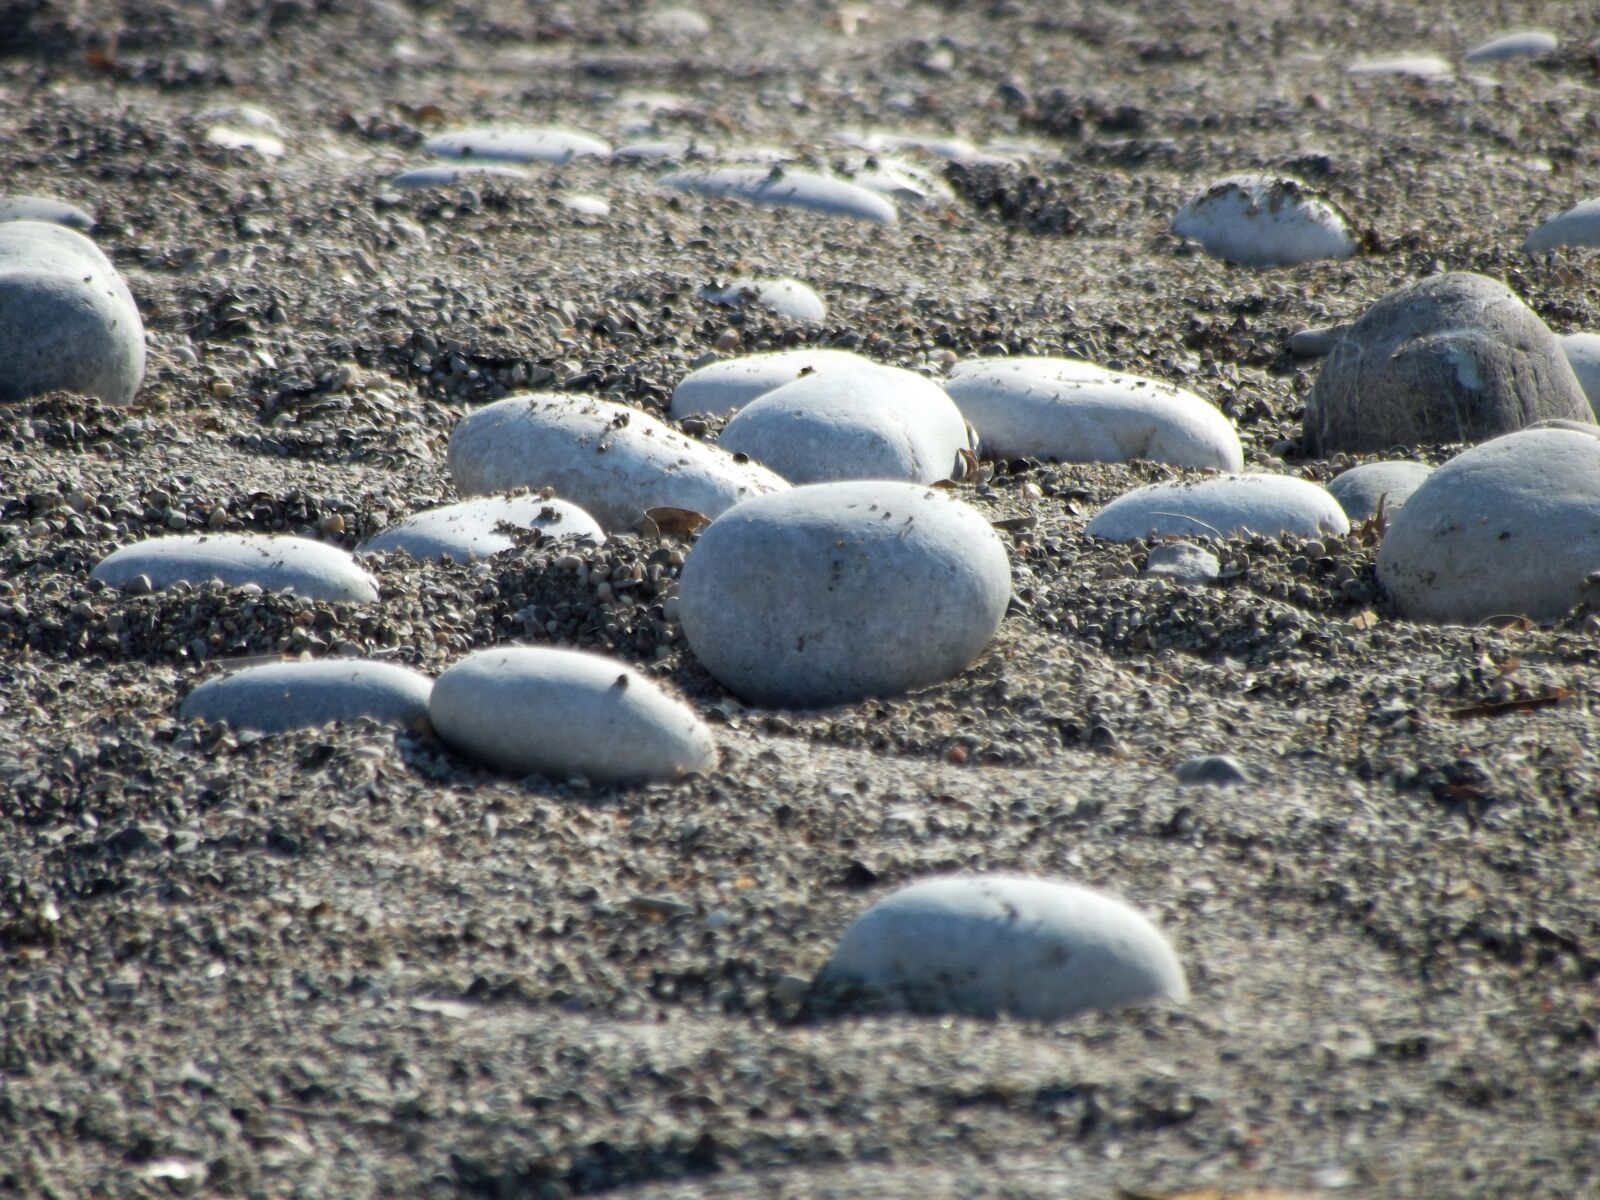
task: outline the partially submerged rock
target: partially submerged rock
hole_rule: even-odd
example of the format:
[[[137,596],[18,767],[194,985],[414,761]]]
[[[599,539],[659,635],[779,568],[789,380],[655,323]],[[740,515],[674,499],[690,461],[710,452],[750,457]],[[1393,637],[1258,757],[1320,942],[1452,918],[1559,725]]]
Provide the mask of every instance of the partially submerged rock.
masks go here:
[[[1155,536],[1205,537],[1220,540],[1253,533],[1270,537],[1292,534],[1304,537],[1349,533],[1349,522],[1337,502],[1323,487],[1295,477],[1262,474],[1240,474],[1193,481],[1173,481],[1151,484],[1126,493],[1101,509],[1084,530],[1088,535],[1114,541],[1127,541]]]
[[[713,518],[746,497],[787,488],[786,482],[765,468],[684,435],[638,409],[585,396],[535,393],[508,397],[470,413],[452,430],[447,453],[450,472],[460,492],[471,495],[522,488],[546,489],[586,510],[608,531],[640,528],[647,510],[658,507],[684,508]]]
[[[1345,258],[1356,252],[1356,244],[1343,213],[1332,202],[1301,181],[1290,177],[1259,174],[1242,174],[1223,178],[1189,200],[1176,216],[1171,227],[1176,235],[1198,241],[1209,255],[1237,264],[1258,267],[1289,265],[1315,260]]]
[[[674,779],[690,771],[708,771],[716,764],[712,733],[690,709],[624,663],[597,655],[544,647],[502,647],[475,652],[440,674],[430,700],[430,721],[441,740],[465,755],[511,775],[579,776],[605,783]]]
[[[1162,382],[1114,372],[1076,360],[1041,358],[977,359],[956,365],[945,389],[976,430],[986,453],[1004,457],[1034,457],[1070,462],[1126,462],[1141,458],[1181,466],[1237,471],[1243,468],[1242,448],[1232,422],[1212,405],[1191,392]]]
[[[1062,1020],[1085,1012],[1159,1001],[1185,1004],[1190,996],[1182,967],[1166,937],[1147,917],[1114,896],[1069,883],[1003,876],[954,876],[913,883],[875,904],[849,927],[816,981],[819,1000],[825,1008],[902,1009],[925,1014],[951,1013],[982,1017],[1009,1016],[1038,1021]]]
[[[1600,436],[1583,429],[1531,428],[1472,447],[1435,470],[1412,495],[1389,526],[1376,558],[1377,577],[1402,613],[1412,620],[1465,625],[1500,616],[1523,616],[1542,621],[1556,619],[1595,593],[1590,578],[1600,566]]]
[[[365,718],[416,730],[426,720],[432,679],[397,664],[355,659],[324,659],[276,663],[243,669],[202,683],[186,697],[179,710],[180,719],[227,723],[233,728],[273,733]]]
[[[91,578],[121,589],[144,579],[158,591],[182,582],[197,586],[213,580],[232,587],[254,584],[267,591],[290,591],[313,600],[368,602],[378,599],[377,583],[348,553],[336,547],[298,537],[249,534],[207,534],[160,537],[124,546],[106,557],[91,571]]]
[[[1364,451],[1442,442],[1477,442],[1548,418],[1593,422],[1593,413],[1557,342],[1543,322],[1501,283],[1479,275],[1455,272],[1430,276],[1390,292],[1366,311],[1334,346],[1310,391],[1304,415],[1305,438],[1311,452]]]
[[[681,624],[691,650],[713,676],[743,699],[769,705],[820,706],[900,693],[946,679],[971,663],[990,641],[1004,616],[1011,592],[1007,552],[988,522],[973,509],[941,492],[905,483],[873,481],[813,485],[743,502],[704,530],[681,573]]]

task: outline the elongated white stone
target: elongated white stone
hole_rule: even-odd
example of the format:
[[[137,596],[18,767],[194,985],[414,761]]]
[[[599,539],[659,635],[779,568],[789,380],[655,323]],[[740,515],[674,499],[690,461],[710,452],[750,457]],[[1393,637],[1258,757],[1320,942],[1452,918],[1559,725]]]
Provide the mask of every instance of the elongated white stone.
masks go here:
[[[960,412],[939,385],[910,371],[867,364],[857,369],[809,375],[760,396],[738,411],[725,428],[718,443],[727,451],[745,454],[795,485],[857,479],[891,479],[924,484],[951,478],[961,462],[961,451],[969,450],[967,429]]]
[[[1353,76],[1401,76],[1427,80],[1447,77],[1453,73],[1449,63],[1435,55],[1418,54],[1358,60],[1347,65],[1346,73]]]
[[[1147,917],[1116,897],[1082,886],[1046,880],[1000,876],[954,876],[913,883],[872,906],[849,927],[817,980],[822,996],[854,1006],[1048,1021],[1154,1001],[1187,1002],[1189,995],[1183,969],[1165,936]]]
[[[779,166],[769,169],[728,166],[675,173],[662,178],[661,185],[687,192],[716,197],[731,197],[766,206],[793,207],[889,225],[898,222],[893,205],[883,197],[848,181]]]
[[[178,535],[151,539],[120,548],[98,563],[90,577],[115,587],[125,587],[144,575],[158,591],[181,581],[197,585],[216,580],[227,586],[257,585],[268,591],[287,590],[314,600],[368,602],[378,599],[377,580],[360,568],[349,554],[335,547],[299,537],[259,535],[212,534],[208,535]]]
[[[1158,381],[1113,372],[1077,360],[1042,358],[993,358],[957,363],[944,388],[976,429],[986,454],[1003,457],[1035,457],[1066,462],[1151,460],[1182,466],[1238,471],[1243,467],[1242,447],[1231,421],[1213,406],[1192,392]]]
[[[600,544],[606,538],[598,523],[579,506],[557,499],[543,499],[537,496],[489,496],[420,512],[365,540],[357,549],[358,554],[403,551],[418,560],[452,559],[460,562],[472,557],[487,557],[516,545],[512,536],[501,528],[536,529],[550,538],[568,539],[588,538]]]
[[[1553,427],[1522,430],[1471,448],[1436,469],[1411,496],[1389,525],[1376,560],[1377,577],[1404,615],[1416,621],[1469,624],[1492,617],[1520,615],[1543,621],[1558,618],[1595,591],[1588,581],[1600,563],[1600,433]]]
[[[132,294],[109,260],[88,237],[61,224],[23,219],[0,222],[0,402],[13,402],[61,388],[115,404],[130,403],[141,384],[145,365],[144,327]]]
[[[673,779],[689,771],[708,771],[716,764],[712,733],[685,704],[665,694],[656,684],[623,663],[596,655],[542,647],[505,647],[475,652],[441,674],[433,686],[429,717],[440,739],[467,756],[510,774],[582,775],[599,783]]]
[[[473,412],[454,427],[448,444],[448,466],[459,490],[466,495],[526,488],[538,490],[546,487],[587,511],[608,531],[638,528],[648,508],[676,507],[715,517],[745,497],[786,489],[788,484],[767,469],[690,438],[636,408],[583,396],[535,393],[509,397]]]
[[[700,295],[704,298],[723,305],[735,307],[751,304],[764,308],[791,320],[820,324],[826,318],[827,308],[821,297],[810,286],[791,278],[767,279],[741,277],[723,288],[708,287],[701,289]]]
[[[285,662],[249,668],[206,681],[187,696],[180,708],[180,719],[228,723],[231,727],[271,733],[367,718],[410,728],[418,727],[427,716],[432,681],[427,676],[395,664],[352,659],[326,659],[315,661]]]
[[[0,221],[33,220],[61,225],[86,233],[92,229],[96,222],[92,214],[70,203],[50,197],[32,195],[12,194],[0,196]]]
[[[684,139],[650,139],[631,142],[618,147],[612,153],[613,159],[626,160],[681,160],[687,158],[691,151],[692,143]]]
[[[1587,247],[1600,245],[1600,200],[1585,200],[1547,219],[1531,231],[1525,240],[1524,250],[1530,254],[1566,247]]]
[[[703,531],[682,572],[679,617],[693,653],[720,682],[746,700],[769,705],[821,706],[898,693],[944,680],[973,662],[995,634],[1010,598],[1010,572],[1005,548],[982,515],[942,492],[910,484],[875,481],[821,484],[751,499],[730,510]]]
[[[1465,54],[1463,60],[1470,63],[1502,62],[1516,59],[1542,57],[1552,54],[1558,49],[1559,41],[1555,34],[1540,30],[1528,30],[1506,34],[1479,45]]]
[[[1224,475],[1192,482],[1174,481],[1147,485],[1120,496],[1101,510],[1085,529],[1087,534],[1116,542],[1156,536],[1229,538],[1254,533],[1269,537],[1290,534],[1307,537],[1329,534],[1341,536],[1349,532],[1349,521],[1328,490],[1307,481],[1286,476],[1260,474]]]
[[[1200,242],[1209,255],[1242,265],[1261,267],[1288,265],[1321,259],[1349,257],[1357,249],[1344,216],[1335,205],[1301,181],[1288,177],[1257,174],[1242,174],[1221,179],[1187,202],[1172,222],[1173,233]]]
[[[514,181],[526,181],[532,178],[528,172],[519,168],[499,164],[483,163],[482,164],[434,165],[410,169],[393,178],[390,185],[405,189],[412,189],[469,184],[479,179]]]
[[[851,352],[818,347],[747,355],[719,361],[697,369],[683,378],[674,390],[670,413],[677,418],[693,415],[724,416],[733,413],[759,396],[810,373],[828,373],[874,365],[871,360]]]
[[[524,127],[494,127],[484,126],[453,131],[436,135],[425,142],[424,147],[428,153],[442,157],[514,162],[567,162],[580,157],[609,155],[612,149],[607,143],[586,133],[561,129]]]

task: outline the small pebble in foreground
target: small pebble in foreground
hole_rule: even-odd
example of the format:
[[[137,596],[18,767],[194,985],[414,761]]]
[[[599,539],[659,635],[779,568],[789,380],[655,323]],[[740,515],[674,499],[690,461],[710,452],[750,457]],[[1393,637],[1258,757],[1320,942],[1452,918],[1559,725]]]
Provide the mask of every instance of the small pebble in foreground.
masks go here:
[[[710,770],[716,762],[712,734],[692,711],[626,664],[597,655],[543,647],[505,647],[475,652],[442,673],[435,682],[430,703],[430,719],[439,738],[461,753],[511,775],[582,776],[601,783],[671,780],[687,772]]]
[[[1171,224],[1174,234],[1199,242],[1208,254],[1235,264],[1256,267],[1285,266],[1314,260],[1346,258],[1357,250],[1345,216],[1332,202],[1298,179],[1261,174],[1240,174],[1217,181],[1184,205]]]
[[[554,539],[589,538],[599,544],[606,538],[598,523],[580,507],[557,499],[543,499],[538,496],[489,496],[423,511],[405,519],[367,539],[357,547],[357,554],[403,551],[418,560],[484,558],[516,545],[510,533],[500,531],[505,526],[536,530]]]
[[[1116,897],[1082,886],[1045,880],[1000,876],[954,876],[915,883],[878,902],[852,924],[818,977],[815,990],[819,1009],[908,1010],[915,1013],[1008,1016],[1041,1021],[1061,1020],[1084,1013],[1164,1000],[1183,1005],[1190,998],[1182,966],[1165,936],[1147,917]]]
[[[1336,500],[1321,486],[1295,477],[1263,474],[1225,475],[1193,482],[1171,481],[1147,485],[1126,493],[1102,508],[1084,530],[1088,535],[1118,542],[1157,536],[1229,538],[1252,533],[1273,537],[1289,534],[1312,538],[1328,534],[1341,536],[1349,532],[1349,522]]]
[[[242,535],[179,535],[150,539],[123,547],[103,559],[91,572],[91,578],[115,587],[142,586],[141,577],[158,591],[182,582],[197,586],[213,579],[232,587],[254,584],[268,591],[287,590],[316,601],[371,602],[379,598],[376,580],[357,565],[351,555],[336,547],[294,536]]]
[[[1444,624],[1470,624],[1496,617],[1525,616],[1538,621],[1555,620],[1595,593],[1590,580],[1600,562],[1600,429],[1531,428],[1475,446],[1436,469],[1412,494],[1390,524],[1376,558],[1377,578],[1408,619]]]
[[[1303,420],[1307,448],[1321,456],[1337,450],[1366,451],[1443,442],[1480,441],[1550,418],[1594,423],[1593,411],[1555,337],[1535,313],[1501,282],[1472,273],[1452,272],[1432,275],[1392,291],[1373,304],[1333,346],[1308,396]]]
[[[180,708],[179,719],[225,722],[233,728],[271,733],[367,718],[414,730],[426,719],[432,682],[427,676],[392,663],[345,659],[274,663],[245,669],[203,682],[186,697]]]
[[[715,517],[746,497],[786,489],[788,484],[769,470],[680,433],[642,410],[585,396],[535,393],[508,397],[470,413],[452,430],[447,451],[449,470],[459,490],[466,496],[522,488],[553,488],[555,494],[583,508],[608,531],[638,528],[649,508],[676,507]]]
[[[681,572],[680,613],[684,634],[697,659],[725,686],[744,699],[765,705],[822,706],[899,693],[944,680],[962,670],[983,651],[1001,624],[1011,594],[1007,550],[979,512],[939,491],[904,483],[871,481],[812,485],[749,500],[728,511],[703,532]]]

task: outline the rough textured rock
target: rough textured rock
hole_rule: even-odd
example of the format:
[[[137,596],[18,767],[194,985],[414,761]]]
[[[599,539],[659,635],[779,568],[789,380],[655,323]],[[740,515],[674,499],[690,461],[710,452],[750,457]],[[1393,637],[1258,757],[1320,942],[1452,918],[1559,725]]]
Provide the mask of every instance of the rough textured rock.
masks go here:
[[[397,664],[363,660],[325,659],[270,664],[237,671],[202,683],[183,700],[179,719],[229,723],[230,727],[271,733],[367,718],[414,730],[426,719],[432,679]]]
[[[1046,1021],[1158,1000],[1185,1004],[1189,993],[1182,968],[1166,937],[1145,916],[1117,898],[1081,886],[1045,880],[997,876],[957,876],[914,883],[875,904],[849,927],[817,980],[822,999],[850,1007],[901,1008],[928,1014],[1003,1015]]]
[[[1410,496],[1432,472],[1432,468],[1422,463],[1401,460],[1364,464],[1344,472],[1328,483],[1327,489],[1339,503],[1353,524],[1368,520],[1375,515],[1381,502],[1385,513],[1391,515],[1402,506]]]
[[[441,739],[466,755],[510,774],[581,775],[600,783],[674,779],[687,772],[710,770],[716,758],[711,732],[688,707],[626,664],[597,655],[542,647],[511,647],[478,651],[443,672],[435,682],[430,703],[430,720]]]
[[[1180,236],[1198,241],[1209,255],[1240,265],[1258,267],[1290,265],[1314,260],[1343,258],[1355,253],[1356,244],[1344,215],[1334,204],[1298,179],[1262,174],[1242,174],[1221,179],[1187,202],[1174,219],[1171,230]]]
[[[1007,554],[995,532],[976,511],[940,492],[909,484],[872,481],[814,485],[741,503],[705,530],[683,569],[680,618],[691,649],[710,672],[738,696],[767,705],[821,706],[877,695],[893,695],[947,678],[972,662],[992,638],[1004,615],[1011,590]]]
[[[1191,482],[1175,481],[1153,484],[1127,492],[1104,507],[1085,528],[1088,535],[1121,542],[1154,536],[1229,538],[1249,532],[1271,537],[1292,534],[1308,537],[1349,532],[1349,523],[1338,503],[1324,488],[1296,477],[1262,474],[1225,475]]]
[[[181,582],[196,585],[215,579],[229,586],[256,585],[267,591],[291,591],[310,599],[368,603],[378,598],[377,582],[344,550],[305,538],[258,535],[209,534],[160,537],[122,547],[103,559],[91,572],[92,578],[116,587],[128,587],[144,576],[157,591]]]
[[[1560,427],[1524,430],[1471,448],[1437,469],[1412,495],[1390,525],[1376,558],[1377,577],[1402,613],[1412,620],[1466,625],[1497,616],[1524,616],[1552,621],[1595,593],[1589,577],[1600,568],[1600,436]]]
[[[0,402],[14,402],[55,390],[73,391],[117,405],[131,402],[142,381],[145,363],[144,327],[131,293],[109,260],[87,237],[63,225],[33,220],[0,221]]]
[[[490,496],[432,509],[408,517],[361,543],[356,553],[406,551],[412,558],[465,560],[470,556],[483,558],[514,546],[515,540],[502,528],[533,529],[552,539],[589,538],[598,543],[606,540],[602,528],[586,511],[568,502],[536,496]]]
[[[448,446],[448,466],[459,490],[469,495],[520,488],[553,488],[556,496],[577,504],[609,530],[639,528],[648,509],[662,506],[687,509],[713,518],[746,497],[787,488],[783,479],[758,464],[737,461],[732,454],[688,437],[638,409],[588,397],[553,394],[529,394],[509,397],[471,413],[453,429]]]
[[[1332,349],[1309,395],[1304,416],[1305,439],[1312,452],[1363,451],[1440,442],[1479,441],[1550,418],[1593,422],[1593,413],[1558,343],[1543,322],[1500,282],[1469,273],[1446,273],[1425,278],[1389,293],[1366,311]]]

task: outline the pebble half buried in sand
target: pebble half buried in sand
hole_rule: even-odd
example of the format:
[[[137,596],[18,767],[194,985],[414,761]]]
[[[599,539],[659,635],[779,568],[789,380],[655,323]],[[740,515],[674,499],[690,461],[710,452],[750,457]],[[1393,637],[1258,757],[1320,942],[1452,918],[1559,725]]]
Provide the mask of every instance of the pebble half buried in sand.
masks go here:
[[[1077,884],[1003,876],[954,876],[913,883],[875,904],[849,927],[819,976],[816,989],[822,1008],[902,1009],[920,1013],[1002,1016],[1048,1021],[1161,1000],[1183,1005],[1190,998],[1182,966],[1165,936],[1147,917],[1116,897]]]
[[[63,225],[33,220],[0,221],[0,402],[16,402],[54,390],[71,391],[113,404],[126,404],[133,399],[144,377],[146,336],[140,314],[126,283],[105,255],[88,237]]]
[[[687,374],[674,389],[671,404],[671,415],[678,418],[692,415],[727,416],[758,397],[809,374],[829,373],[877,365],[871,360],[848,351],[817,348],[806,348],[746,355],[711,363]]]
[[[707,771],[716,763],[712,733],[689,708],[627,665],[598,655],[541,647],[510,647],[478,651],[443,672],[435,682],[430,703],[430,719],[438,736],[455,750],[509,774],[581,775],[597,782],[669,780],[691,771]]]
[[[1376,559],[1377,577],[1403,614],[1413,620],[1467,625],[1496,616],[1524,616],[1540,621],[1557,619],[1595,591],[1590,579],[1600,561],[1600,431],[1540,428],[1520,431],[1471,448],[1436,469],[1411,496],[1388,527]]]
[[[606,540],[598,523],[585,510],[565,501],[534,496],[488,496],[419,512],[367,539],[356,548],[358,554],[404,551],[416,560],[466,560],[471,557],[484,558],[516,545],[506,526],[537,531],[553,539],[588,538],[598,544]]]
[[[1182,466],[1238,471],[1243,467],[1243,452],[1232,422],[1211,404],[1191,392],[1162,382],[1108,371],[1093,364],[1056,358],[989,358],[957,363],[944,387],[966,419],[974,425],[986,454],[1008,457],[1034,457],[1070,462],[1125,462],[1142,459]]]
[[[731,307],[754,305],[791,320],[812,323],[821,323],[827,316],[826,304],[813,288],[793,278],[763,279],[744,277],[735,280],[725,288],[707,287],[700,290],[699,296],[715,303]]]
[[[977,511],[941,492],[912,484],[871,481],[812,485],[743,502],[705,528],[683,568],[680,591],[680,620],[690,648],[713,676],[741,698],[767,705],[821,706],[896,694],[944,680],[965,668],[982,652],[998,629],[1011,595],[1008,555],[997,534]]]
[[[927,484],[963,475],[963,451],[970,451],[968,430],[959,410],[939,385],[910,371],[866,364],[858,369],[809,375],[759,396],[734,415],[722,432],[718,443],[726,451],[745,454],[795,485],[857,479],[897,480]]]
[[[732,454],[684,435],[641,410],[589,397],[535,392],[503,399],[467,415],[451,433],[447,455],[450,472],[460,492],[469,495],[526,488],[553,488],[554,494],[582,507],[608,531],[638,528],[647,510],[661,506],[687,509],[713,518],[748,496],[787,489],[788,484],[765,467],[736,460]]]
[[[1348,257],[1357,249],[1344,215],[1334,204],[1301,181],[1287,177],[1259,174],[1243,174],[1221,179],[1187,202],[1172,222],[1173,233],[1199,242],[1208,254],[1232,263],[1255,267],[1269,267]]]
[[[91,572],[92,578],[118,588],[126,587],[145,577],[157,591],[181,582],[197,586],[214,579],[231,588],[253,583],[268,591],[286,590],[317,601],[370,602],[379,598],[376,580],[358,566],[352,556],[338,548],[299,537],[286,536],[217,534],[213,535],[180,535],[151,539],[120,548],[101,561]]]
[[[898,219],[893,205],[881,195],[842,179],[776,166],[772,168],[723,167],[675,173],[661,178],[662,185],[682,191],[714,197],[730,197],[765,206],[798,208],[892,226]]]
[[[426,676],[396,664],[363,660],[326,659],[277,663],[249,668],[206,681],[189,694],[180,707],[180,719],[225,722],[235,729],[249,729],[270,733],[366,718],[414,729],[426,718],[432,681]]]
[[[1251,533],[1272,537],[1290,534],[1306,537],[1348,534],[1350,524],[1338,503],[1326,489],[1296,477],[1262,474],[1238,474],[1190,482],[1174,481],[1151,484],[1126,493],[1103,508],[1086,527],[1086,534],[1116,542],[1157,536],[1229,538]]]

